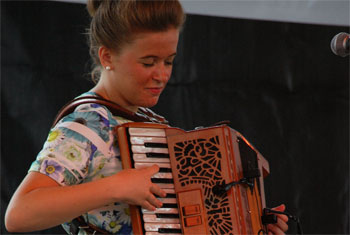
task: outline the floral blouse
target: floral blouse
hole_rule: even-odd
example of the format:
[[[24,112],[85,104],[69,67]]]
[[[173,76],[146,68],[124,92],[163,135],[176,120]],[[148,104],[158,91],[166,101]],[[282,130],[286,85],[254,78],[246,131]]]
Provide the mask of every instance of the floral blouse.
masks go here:
[[[120,155],[118,145],[116,139],[112,133],[113,128],[117,125],[131,121],[123,118],[113,116],[111,112],[104,106],[97,104],[85,104],[77,107],[74,112],[61,119],[54,128],[51,129],[42,150],[39,153],[36,159],[32,164],[29,170],[39,172],[50,177],[63,186],[75,185],[92,181],[112,175],[122,170]],[[85,219],[90,223],[115,234],[132,234],[131,222],[128,205],[121,203],[114,203],[114,204],[93,210],[84,215]],[[65,230],[69,233],[69,222],[62,225]],[[82,95],[96,95],[95,93],[87,92]],[[85,231],[80,230],[78,234],[86,234]]]

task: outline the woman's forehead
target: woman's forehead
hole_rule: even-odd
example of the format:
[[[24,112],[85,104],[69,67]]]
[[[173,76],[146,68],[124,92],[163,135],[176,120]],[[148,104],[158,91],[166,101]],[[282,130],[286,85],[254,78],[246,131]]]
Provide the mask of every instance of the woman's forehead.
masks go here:
[[[123,47],[121,53],[145,54],[141,56],[146,56],[146,54],[159,54],[170,56],[177,52],[176,51],[178,40],[179,34],[179,30],[171,29],[163,32],[145,32],[137,33],[132,41]]]

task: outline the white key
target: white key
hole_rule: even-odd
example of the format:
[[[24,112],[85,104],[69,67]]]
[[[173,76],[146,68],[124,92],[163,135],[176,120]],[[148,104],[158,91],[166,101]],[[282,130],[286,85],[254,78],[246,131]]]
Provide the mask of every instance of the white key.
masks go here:
[[[164,129],[150,128],[129,128],[129,132],[130,136],[145,136],[162,137],[166,137],[165,131]]]
[[[168,154],[169,152],[167,148],[158,148],[146,147],[143,145],[132,145],[131,148],[133,153],[161,153]]]
[[[144,226],[145,230],[148,231],[153,231],[157,232],[159,228],[164,228],[177,229],[181,229],[181,228],[180,224],[165,224],[159,223],[161,224],[151,223],[145,223]]]
[[[150,167],[154,165],[155,163],[151,162],[136,162],[134,165],[135,168],[138,169],[146,167]],[[161,168],[166,168],[171,169],[171,165],[168,163],[156,163],[156,166],[157,165]]]
[[[157,218],[157,216],[153,214],[144,214],[143,217],[143,221],[146,223],[170,223],[179,224],[180,222],[179,218]]]
[[[160,188],[164,190],[165,189],[174,189],[174,187],[175,189],[174,184],[170,183],[166,184],[168,183],[157,183],[157,184]]]
[[[179,233],[174,234],[176,233],[169,233],[163,234],[165,233],[151,232],[146,232],[145,235],[179,235]]]
[[[173,179],[173,177],[172,173],[164,173],[160,172],[162,173],[157,173],[150,178],[154,178],[167,179]]]
[[[177,204],[177,202],[176,198],[156,198],[159,200],[163,203]]]
[[[145,155],[147,154],[133,154],[133,158],[135,162],[141,162],[158,163],[170,163],[170,159],[168,158],[149,158]]]
[[[131,144],[145,145],[143,144],[147,143],[158,143],[167,144],[167,139],[162,137],[148,137],[136,136],[132,136],[134,137],[130,137],[130,140]]]
[[[143,208],[141,209],[143,214],[154,214],[158,213],[167,214],[179,214],[179,212],[177,208],[156,208],[156,210],[154,211],[150,211]]]
[[[157,173],[150,178],[160,178],[169,179],[173,179],[173,176],[171,172],[159,172]],[[139,169],[147,167],[151,167],[152,166],[156,164],[154,163],[148,163],[150,162],[144,163],[140,162],[136,162],[134,165],[135,169]],[[166,168],[171,169],[170,164],[166,163],[155,163],[161,168]]]
[[[173,189],[162,189],[168,194],[175,194],[175,190]]]

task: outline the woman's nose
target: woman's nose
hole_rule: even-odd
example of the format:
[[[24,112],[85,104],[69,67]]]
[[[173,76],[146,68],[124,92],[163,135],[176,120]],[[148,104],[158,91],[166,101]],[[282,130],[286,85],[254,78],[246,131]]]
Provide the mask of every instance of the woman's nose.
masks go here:
[[[153,78],[155,80],[166,83],[169,79],[171,74],[171,67],[168,67],[163,64],[157,67],[154,73]]]

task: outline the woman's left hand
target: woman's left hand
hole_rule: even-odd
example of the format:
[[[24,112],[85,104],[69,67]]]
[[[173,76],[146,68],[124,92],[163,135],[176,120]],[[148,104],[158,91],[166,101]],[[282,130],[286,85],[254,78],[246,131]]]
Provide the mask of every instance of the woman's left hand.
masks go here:
[[[269,224],[267,225],[268,231],[268,235],[274,234],[277,235],[283,235],[288,229],[288,224],[287,226],[288,218],[286,215],[282,214],[276,214],[277,218],[277,223],[273,224]],[[284,212],[285,210],[285,206],[286,205],[282,204],[279,206],[271,209],[274,210]]]

